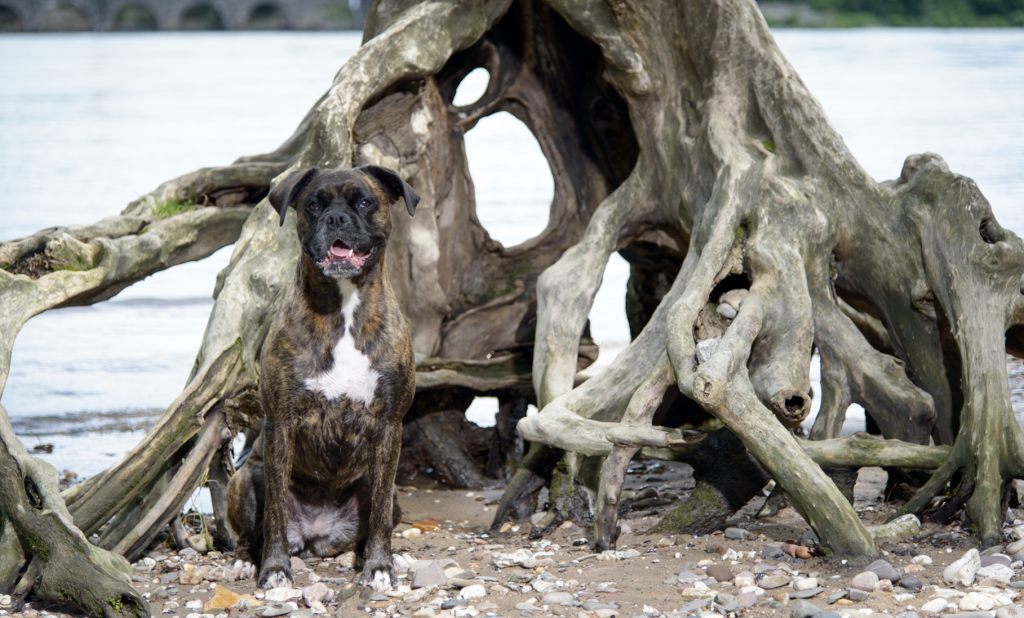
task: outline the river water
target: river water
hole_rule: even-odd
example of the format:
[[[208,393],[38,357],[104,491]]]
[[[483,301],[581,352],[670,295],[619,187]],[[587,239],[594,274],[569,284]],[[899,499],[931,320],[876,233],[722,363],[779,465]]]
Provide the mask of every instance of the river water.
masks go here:
[[[356,33],[230,33],[204,33],[0,35],[0,239],[13,239],[52,225],[92,222],[118,212],[130,200],[174,176],[205,166],[226,164],[238,156],[270,151],[285,139],[360,42]],[[863,166],[877,179],[897,177],[905,155],[927,151],[940,152],[952,169],[976,179],[1003,225],[1024,236],[1024,32],[1017,30],[776,30],[777,41]],[[26,446],[54,444],[53,453],[40,456],[85,478],[103,470],[129,450],[185,384],[206,324],[215,274],[227,263],[230,247],[203,261],[158,274],[98,306],[51,311],[28,322],[16,342],[11,373],[2,401]],[[476,182],[480,219],[493,236],[509,246],[533,236],[544,227],[553,184],[539,148],[524,127],[508,114],[487,118],[466,137],[471,169]],[[613,255],[591,317],[594,337],[602,346],[603,365],[629,340],[622,300],[629,267]],[[494,400],[477,400],[470,417],[483,424],[493,423]],[[469,99],[482,82],[469,78],[459,96]],[[863,425],[863,412],[850,411],[848,430]]]

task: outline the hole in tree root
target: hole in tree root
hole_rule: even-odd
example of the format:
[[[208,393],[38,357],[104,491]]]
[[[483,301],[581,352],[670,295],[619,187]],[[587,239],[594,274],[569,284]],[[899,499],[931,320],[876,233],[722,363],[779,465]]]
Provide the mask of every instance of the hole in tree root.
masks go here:
[[[717,302],[721,295],[731,290],[738,289],[749,289],[751,284],[751,280],[749,276],[745,274],[731,274],[726,277],[716,285],[709,296],[709,300],[713,302]]]
[[[796,413],[803,409],[805,402],[804,398],[799,396],[794,396],[786,399],[784,404],[788,412],[792,413]]]
[[[481,119],[465,136],[465,147],[475,190],[477,216],[492,238],[507,247],[517,245],[540,234],[547,227],[554,190],[554,182],[549,165],[537,141],[526,125],[507,112],[500,112]]]
[[[468,74],[458,85],[453,101],[453,105],[459,107],[463,107],[472,105],[479,101],[486,92],[490,81],[490,74],[485,68],[476,68]]]
[[[43,501],[34,482],[30,477],[25,477],[25,488],[29,501],[34,509],[41,510],[43,506]]]

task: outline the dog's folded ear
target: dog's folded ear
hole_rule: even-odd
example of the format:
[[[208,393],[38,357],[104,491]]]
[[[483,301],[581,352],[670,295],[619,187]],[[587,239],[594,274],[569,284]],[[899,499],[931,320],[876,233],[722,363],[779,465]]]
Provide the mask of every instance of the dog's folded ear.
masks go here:
[[[272,206],[276,209],[280,216],[280,226],[284,223],[288,207],[296,207],[295,200],[308,185],[310,181],[320,173],[320,168],[313,167],[291,172],[279,180],[273,187],[269,193],[268,198]]]
[[[395,172],[386,168],[370,165],[358,168],[376,180],[385,191],[394,203],[400,198],[404,198],[409,213],[412,217],[421,198],[416,191]]]

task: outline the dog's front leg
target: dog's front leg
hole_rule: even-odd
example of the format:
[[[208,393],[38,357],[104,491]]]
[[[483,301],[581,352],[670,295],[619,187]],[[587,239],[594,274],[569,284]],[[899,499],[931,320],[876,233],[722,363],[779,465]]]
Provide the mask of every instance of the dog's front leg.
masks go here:
[[[264,461],[268,463],[264,467],[266,492],[264,518],[264,539],[262,559],[257,586],[264,589],[292,586],[294,581],[290,569],[290,555],[287,537],[287,500],[291,476],[292,462],[292,452],[289,425],[282,423],[273,423],[268,419],[263,430]]]
[[[397,585],[391,553],[391,537],[394,526],[394,482],[400,453],[401,435],[401,426],[388,423],[382,432],[381,438],[375,446],[369,470],[371,497],[371,504],[368,535],[364,555],[364,565],[359,584],[371,586],[377,592],[391,590],[393,586]]]

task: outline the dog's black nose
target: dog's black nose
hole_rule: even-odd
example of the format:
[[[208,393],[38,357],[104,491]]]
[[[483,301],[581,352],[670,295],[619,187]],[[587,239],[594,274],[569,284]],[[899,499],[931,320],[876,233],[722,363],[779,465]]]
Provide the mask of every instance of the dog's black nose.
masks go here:
[[[348,218],[344,212],[333,211],[326,214],[324,218],[324,225],[331,227],[339,227],[349,222]]]

